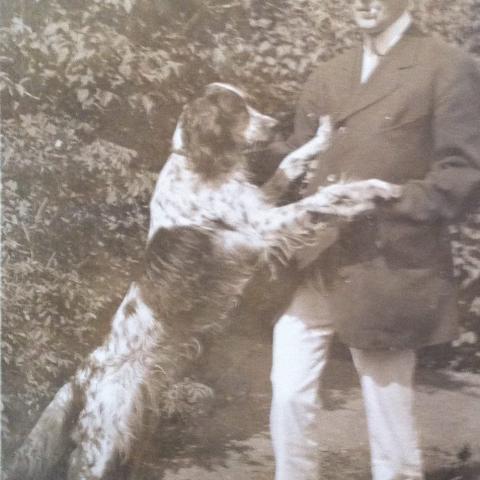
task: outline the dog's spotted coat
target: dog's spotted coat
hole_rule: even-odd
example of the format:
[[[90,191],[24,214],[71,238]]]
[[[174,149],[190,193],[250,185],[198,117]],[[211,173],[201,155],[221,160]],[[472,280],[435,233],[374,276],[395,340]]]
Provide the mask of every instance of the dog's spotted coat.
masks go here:
[[[261,188],[250,183],[245,151],[270,138],[275,121],[250,107],[243,93],[229,85],[216,83],[208,86],[204,95],[185,108],[174,135],[172,153],[160,174],[150,206],[151,216],[144,272],[130,288],[113,318],[111,331],[102,346],[91,353],[71,380],[58,392],[17,454],[9,475],[9,479],[42,479],[61,456],[72,438],[75,445],[70,457],[68,480],[104,479],[113,472],[117,464],[128,459],[134,447],[143,441],[149,423],[155,427],[167,391],[178,379],[184,364],[191,360],[202,336],[210,331],[219,331],[229,323],[248,282],[261,264],[289,263],[299,248],[319,241],[326,224],[321,215],[350,217],[373,207],[374,197],[390,198],[399,194],[397,187],[375,180],[328,186],[308,198],[281,207],[275,204],[288,186],[306,172],[311,159],[328,146],[329,128],[328,119],[322,119],[317,135],[305,145],[285,158],[271,180]]]

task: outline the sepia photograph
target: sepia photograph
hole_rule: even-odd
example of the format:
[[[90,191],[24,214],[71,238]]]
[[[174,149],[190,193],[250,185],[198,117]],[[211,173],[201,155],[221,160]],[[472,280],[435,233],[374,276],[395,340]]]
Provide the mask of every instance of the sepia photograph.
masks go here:
[[[480,0],[18,0],[0,0],[1,322],[1,479],[13,480],[480,480]]]

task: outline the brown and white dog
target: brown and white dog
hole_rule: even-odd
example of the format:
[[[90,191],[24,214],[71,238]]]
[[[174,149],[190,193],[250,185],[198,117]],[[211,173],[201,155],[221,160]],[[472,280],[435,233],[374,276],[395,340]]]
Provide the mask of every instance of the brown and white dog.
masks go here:
[[[375,198],[389,199],[398,195],[398,187],[377,180],[331,185],[306,198],[291,204],[277,207],[277,202],[291,182],[304,175],[312,158],[328,146],[329,126],[327,119],[323,119],[316,136],[302,147],[285,158],[272,178],[261,188],[249,182],[246,152],[260,142],[269,141],[276,121],[250,107],[243,93],[231,85],[216,83],[208,86],[202,96],[185,107],[174,135],[172,153],[160,174],[151,203],[151,220],[143,274],[131,286],[113,318],[111,330],[103,345],[91,353],[71,379],[57,393],[16,455],[9,472],[9,480],[43,479],[74,440],[69,462],[68,480],[105,479],[119,463],[126,462],[138,443],[143,440],[148,424],[156,424],[167,392],[178,379],[184,365],[192,358],[191,349],[207,332],[219,332],[227,326],[244,294],[246,286],[259,268],[291,262],[296,252],[302,247],[319,242],[331,216],[350,217],[373,208]]]

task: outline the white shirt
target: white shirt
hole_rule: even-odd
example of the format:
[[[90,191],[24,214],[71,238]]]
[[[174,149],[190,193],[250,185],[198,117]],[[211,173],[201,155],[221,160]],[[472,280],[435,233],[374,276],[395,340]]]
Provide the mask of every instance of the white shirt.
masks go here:
[[[373,72],[378,65],[381,57],[387,53],[402,37],[405,32],[410,26],[412,22],[412,18],[409,12],[405,11],[401,16],[386,29],[375,37],[367,35],[365,37],[363,48],[363,54],[361,78],[361,83],[365,83],[370,77]]]

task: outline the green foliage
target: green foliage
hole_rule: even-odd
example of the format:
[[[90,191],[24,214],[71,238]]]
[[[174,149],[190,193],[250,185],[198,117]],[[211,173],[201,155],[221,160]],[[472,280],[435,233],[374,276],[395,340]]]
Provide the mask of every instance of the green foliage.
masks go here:
[[[3,336],[4,426],[16,431],[24,427],[7,423],[8,419],[34,416],[45,399],[99,339],[143,252],[148,222],[148,202],[156,175],[166,157],[175,122],[183,105],[211,81],[220,80],[238,84],[256,96],[260,108],[276,116],[292,113],[299,89],[314,65],[349,47],[358,35],[348,17],[348,2],[327,0],[21,0],[4,3],[0,36],[0,96],[2,104],[3,218]],[[429,353],[425,361],[450,364],[458,368],[480,369],[480,284],[479,215],[472,215],[453,231],[456,264],[463,290],[464,332],[452,350]],[[480,7],[475,0],[419,0],[416,15],[425,29],[436,33],[480,56]]]

